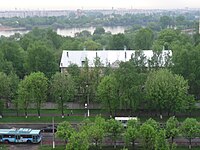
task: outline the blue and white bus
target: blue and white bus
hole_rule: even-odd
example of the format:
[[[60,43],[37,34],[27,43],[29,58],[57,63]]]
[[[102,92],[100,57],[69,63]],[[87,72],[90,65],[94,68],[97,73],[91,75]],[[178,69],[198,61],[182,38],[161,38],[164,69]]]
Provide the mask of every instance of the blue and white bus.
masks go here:
[[[9,142],[16,143],[39,143],[41,140],[41,135],[40,130],[35,130],[28,128],[23,128],[15,129],[17,128],[14,128],[10,129],[0,129],[0,142],[7,143],[11,143]]]

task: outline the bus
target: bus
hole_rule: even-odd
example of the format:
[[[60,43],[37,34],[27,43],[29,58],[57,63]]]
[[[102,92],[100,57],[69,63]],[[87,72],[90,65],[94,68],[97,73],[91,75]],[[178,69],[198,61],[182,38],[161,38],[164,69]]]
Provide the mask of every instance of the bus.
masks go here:
[[[131,120],[136,120],[137,122],[137,117],[115,117],[115,120],[121,121],[120,122],[124,125],[122,126],[127,127],[127,121],[133,119]]]
[[[39,130],[35,130],[28,128],[22,128],[16,129],[18,128],[14,128],[10,129],[0,129],[0,142],[5,143],[11,143],[9,142],[16,143],[40,143],[41,139],[41,131]]]

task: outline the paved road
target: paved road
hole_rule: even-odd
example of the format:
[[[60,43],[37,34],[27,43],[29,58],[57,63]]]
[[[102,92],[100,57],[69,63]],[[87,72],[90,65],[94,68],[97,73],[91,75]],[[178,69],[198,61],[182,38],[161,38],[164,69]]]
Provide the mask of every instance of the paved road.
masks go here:
[[[52,145],[53,134],[51,133],[42,133],[42,138],[43,136],[41,143],[39,144],[14,144],[10,143],[8,144],[9,148],[9,150],[38,150],[40,145]],[[65,144],[64,142],[58,139],[55,140],[56,145]],[[1,147],[0,149],[1,150]]]

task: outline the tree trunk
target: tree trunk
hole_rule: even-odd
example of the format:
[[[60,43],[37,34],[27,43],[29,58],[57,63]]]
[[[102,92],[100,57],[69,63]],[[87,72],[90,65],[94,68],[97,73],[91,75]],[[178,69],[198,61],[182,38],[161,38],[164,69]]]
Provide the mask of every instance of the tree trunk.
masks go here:
[[[98,144],[98,140],[95,140],[95,145],[97,148]]]
[[[171,141],[170,150],[172,150],[173,145],[174,141],[174,137],[171,137]]]
[[[38,118],[40,118],[40,108],[37,108],[38,114]]]
[[[189,142],[189,149],[191,149],[192,145],[192,141],[190,137]]]
[[[168,110],[168,118],[170,115],[170,110]]]
[[[63,102],[63,98],[61,96],[61,108],[62,118],[64,118],[64,113],[63,104],[64,106]]]
[[[134,141],[133,139],[132,144],[133,149],[135,149],[135,139]]]
[[[39,102],[38,101],[37,106],[38,118],[40,118],[40,114],[41,116],[40,111],[41,102]]]
[[[108,105],[110,113],[110,119],[112,116],[112,111],[111,107],[110,100],[108,100]]]
[[[27,118],[28,117],[27,114],[27,109],[25,109],[25,117]]]
[[[116,140],[114,140],[114,147],[116,150]]]

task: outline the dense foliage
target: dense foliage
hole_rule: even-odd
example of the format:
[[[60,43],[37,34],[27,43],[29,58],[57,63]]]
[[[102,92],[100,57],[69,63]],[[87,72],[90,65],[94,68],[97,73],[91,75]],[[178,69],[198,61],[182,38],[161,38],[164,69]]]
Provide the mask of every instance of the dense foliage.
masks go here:
[[[66,145],[66,149],[75,148],[78,150],[87,149],[95,143],[96,147],[99,146],[101,149],[101,145],[96,144],[99,142],[102,143],[108,142],[110,138],[114,143],[109,143],[115,147],[117,147],[116,143],[124,141],[128,145],[123,145],[131,149],[138,149],[138,147],[143,147],[144,150],[172,150],[175,148],[175,144],[171,143],[171,147],[168,139],[171,138],[167,134],[169,127],[161,127],[158,122],[152,119],[147,120],[146,122],[142,123],[138,120],[129,120],[126,123],[126,128],[123,127],[124,123],[117,120],[111,119],[105,120],[101,117],[97,116],[94,122],[90,121],[87,117],[75,130],[71,128],[70,124],[66,122],[63,122],[58,125],[58,130],[56,135],[61,138],[68,141],[68,144]],[[199,137],[200,129],[199,131],[200,126],[194,118],[186,118],[182,125],[177,126],[172,129],[177,131],[173,138],[179,139],[182,135],[191,140],[189,144],[191,149],[192,139],[195,137]],[[168,124],[174,122],[171,120],[178,120],[174,117],[167,120]],[[134,144],[137,140],[137,146]],[[73,132],[69,132],[70,129]],[[82,141],[79,139],[82,138]]]
[[[126,15],[112,14],[113,17],[96,13],[92,15],[89,12],[77,18],[75,14],[71,13],[68,17],[49,17],[40,18],[36,17],[20,18],[4,18],[3,25],[10,25],[11,20],[16,19],[19,23],[20,27],[23,27],[22,22],[26,23],[27,19],[33,26],[39,24],[46,25],[45,20],[50,24],[59,20],[66,21],[70,18],[72,25],[91,21],[96,22],[100,18],[99,25],[93,34],[87,31],[83,31],[74,37],[63,37],[59,35],[51,29],[33,28],[29,33],[22,35],[18,34],[8,37],[1,37],[0,40],[0,77],[1,83],[9,83],[7,84],[1,84],[0,95],[1,103],[5,103],[7,108],[10,102],[15,104],[16,108],[23,108],[27,114],[26,110],[28,109],[30,101],[37,104],[38,114],[39,115],[40,106],[45,100],[57,102],[61,110],[62,116],[64,115],[63,108],[65,102],[72,101],[83,103],[88,101],[101,103],[104,108],[109,110],[110,116],[114,116],[118,110],[123,110],[130,111],[130,115],[137,110],[149,110],[156,111],[162,115],[162,112],[175,113],[177,112],[190,111],[194,108],[195,100],[198,100],[200,94],[199,90],[200,86],[199,81],[199,64],[200,60],[199,53],[199,42],[200,37],[196,22],[191,16],[195,16],[195,11],[184,16],[180,13],[171,17],[169,12],[165,12],[164,15],[159,13],[150,16],[142,14],[124,14]],[[68,69],[68,73],[66,76],[58,75],[61,54],[63,49],[70,50],[81,50],[84,48],[92,50],[99,50],[104,48],[109,49],[117,50],[122,49],[133,49],[137,50],[130,60],[126,62],[119,62],[119,68],[113,68],[109,67],[103,68],[101,62],[101,58],[97,57],[94,61],[95,67],[91,70],[86,62],[82,69],[73,64]],[[44,100],[31,101],[40,97],[39,93],[33,94],[36,96],[31,95],[24,91],[31,88],[32,85],[27,85],[26,80],[35,72],[42,72],[48,85],[44,84],[51,90],[46,90],[43,96]],[[113,35],[105,30],[102,26],[106,24],[110,25],[123,23],[125,22],[133,27],[123,33]],[[154,54],[151,61],[148,62],[141,50],[145,49],[154,49]],[[172,58],[168,55],[164,56],[166,60],[163,64],[160,51],[163,49],[171,49],[173,53]],[[185,34],[181,29],[187,27],[191,27],[191,21],[195,28],[193,35]],[[21,81],[18,87],[19,78]],[[103,20],[107,18],[106,23]],[[178,29],[174,29],[175,25]]]

